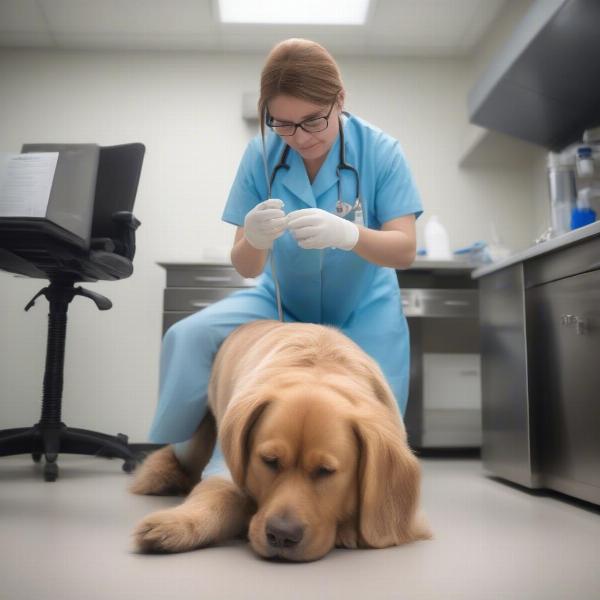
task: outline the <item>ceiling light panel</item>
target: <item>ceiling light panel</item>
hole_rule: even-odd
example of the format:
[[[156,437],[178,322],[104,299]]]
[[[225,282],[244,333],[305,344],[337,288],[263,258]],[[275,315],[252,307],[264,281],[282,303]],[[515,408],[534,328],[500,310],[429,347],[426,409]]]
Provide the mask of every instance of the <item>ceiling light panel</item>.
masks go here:
[[[224,23],[239,24],[300,24],[323,25],[363,25],[366,21],[369,4],[369,0],[218,0],[220,20]]]

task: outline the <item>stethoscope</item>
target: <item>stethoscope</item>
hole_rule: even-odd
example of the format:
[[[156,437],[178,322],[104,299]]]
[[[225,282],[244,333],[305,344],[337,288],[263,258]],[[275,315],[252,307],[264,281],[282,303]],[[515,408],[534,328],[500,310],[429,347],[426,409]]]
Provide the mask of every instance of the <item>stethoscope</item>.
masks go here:
[[[345,141],[343,128],[341,119],[338,119],[339,125],[340,144],[339,153],[339,163],[336,169],[336,174],[338,178],[337,186],[338,192],[335,213],[338,217],[348,218],[358,225],[364,225],[363,210],[362,202],[360,196],[360,179],[358,171],[355,167],[346,162],[345,153]],[[352,173],[355,179],[355,201],[351,204],[343,201],[341,191],[341,175],[344,170]],[[278,163],[274,166],[269,179],[269,198],[270,196],[273,183],[277,173],[281,169],[289,170],[290,166],[287,162],[290,149],[289,145],[285,144],[280,156]]]
[[[335,214],[343,218],[349,217],[357,225],[364,225],[363,207],[360,195],[360,180],[358,170],[347,162],[345,158],[345,140],[341,118],[338,118],[340,139],[339,163],[336,169],[338,192]],[[272,196],[271,192],[273,183],[277,173],[281,169],[289,170],[290,166],[286,161],[291,147],[285,143],[278,162],[274,167],[269,178],[268,173],[264,136],[261,136],[262,142],[262,157],[266,180],[268,185],[268,199]],[[355,199],[352,204],[341,201],[341,175],[344,170],[349,171],[354,175],[356,184],[355,189]],[[279,321],[284,321],[279,282],[276,272],[275,255],[271,248],[270,253],[271,271],[275,286],[276,301]]]

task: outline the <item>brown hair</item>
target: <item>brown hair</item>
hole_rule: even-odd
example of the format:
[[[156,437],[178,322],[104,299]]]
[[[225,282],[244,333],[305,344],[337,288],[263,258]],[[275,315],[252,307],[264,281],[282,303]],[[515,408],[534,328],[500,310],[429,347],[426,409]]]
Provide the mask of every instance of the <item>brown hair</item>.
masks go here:
[[[261,74],[260,96],[258,104],[261,131],[264,135],[264,123],[267,110],[267,104],[271,99],[280,94],[288,95],[320,105],[331,105],[336,99],[343,100],[343,96],[339,98],[340,92],[344,91],[343,84],[338,66],[329,52],[321,45],[313,41],[296,38],[291,38],[281,42],[274,47],[269,54]]]

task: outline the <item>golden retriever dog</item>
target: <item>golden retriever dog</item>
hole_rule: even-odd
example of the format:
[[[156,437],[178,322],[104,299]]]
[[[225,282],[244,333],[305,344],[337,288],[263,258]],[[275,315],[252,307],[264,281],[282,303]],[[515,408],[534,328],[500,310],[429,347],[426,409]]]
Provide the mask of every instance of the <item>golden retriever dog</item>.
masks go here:
[[[181,505],[149,515],[137,527],[133,535],[138,551],[180,552],[212,544],[246,534],[254,550],[262,557],[302,561],[320,559],[335,546],[350,548],[384,548],[431,537],[428,527],[419,510],[420,466],[407,444],[406,434],[394,396],[377,364],[346,336],[328,326],[262,320],[239,327],[225,341],[216,356],[209,385],[209,410],[193,439],[194,466],[185,472],[168,446],[150,455],[140,468],[130,489],[133,493],[158,494],[192,491]],[[215,426],[232,480],[212,476],[196,484],[212,453],[216,438]]]

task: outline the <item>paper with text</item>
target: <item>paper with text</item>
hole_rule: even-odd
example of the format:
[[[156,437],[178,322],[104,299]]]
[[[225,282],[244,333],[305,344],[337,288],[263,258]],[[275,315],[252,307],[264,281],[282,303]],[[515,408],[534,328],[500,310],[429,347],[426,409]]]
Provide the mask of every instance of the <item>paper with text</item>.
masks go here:
[[[59,154],[58,152],[46,152],[42,153],[24,153],[20,154],[0,153],[0,217],[45,217]]]

